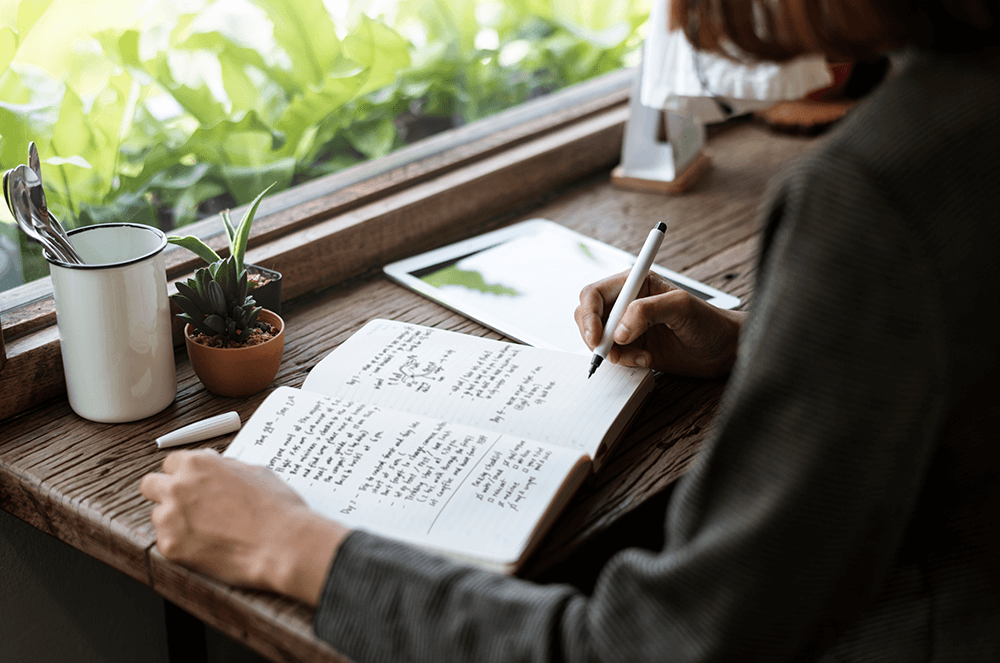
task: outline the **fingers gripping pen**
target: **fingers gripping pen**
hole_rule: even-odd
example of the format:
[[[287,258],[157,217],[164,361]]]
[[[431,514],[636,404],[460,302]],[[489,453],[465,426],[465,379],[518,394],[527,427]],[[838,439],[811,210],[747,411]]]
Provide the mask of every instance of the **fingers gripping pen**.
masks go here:
[[[666,225],[658,222],[655,227],[651,230],[618,296],[605,324],[601,341],[594,350],[593,356],[588,377],[592,376],[609,352],[613,344],[614,332],[630,303],[635,300],[639,290],[651,267],[665,235]]]

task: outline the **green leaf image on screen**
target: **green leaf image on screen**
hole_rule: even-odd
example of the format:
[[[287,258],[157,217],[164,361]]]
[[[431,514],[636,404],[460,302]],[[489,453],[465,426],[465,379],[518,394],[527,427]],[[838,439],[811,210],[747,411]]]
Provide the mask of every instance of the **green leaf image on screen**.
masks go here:
[[[515,289],[499,284],[487,284],[480,272],[463,270],[453,265],[420,278],[434,287],[442,287],[448,285],[462,286],[468,289],[496,295],[517,296],[521,294]]]

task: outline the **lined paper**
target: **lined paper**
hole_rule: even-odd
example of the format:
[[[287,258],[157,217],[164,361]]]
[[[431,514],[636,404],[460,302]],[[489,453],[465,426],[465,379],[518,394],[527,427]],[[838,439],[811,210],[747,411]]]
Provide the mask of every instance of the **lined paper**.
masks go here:
[[[575,464],[580,460],[580,452],[460,424],[281,386],[269,395],[227,449],[225,456],[268,467],[289,483],[312,508],[351,527],[361,528],[403,541],[501,565],[514,563],[521,555],[535,527]]]
[[[322,394],[420,414],[577,449],[593,456],[608,430],[649,371],[606,364],[588,380],[589,356],[552,351],[388,320],[373,320],[317,364],[310,372],[302,388]]]

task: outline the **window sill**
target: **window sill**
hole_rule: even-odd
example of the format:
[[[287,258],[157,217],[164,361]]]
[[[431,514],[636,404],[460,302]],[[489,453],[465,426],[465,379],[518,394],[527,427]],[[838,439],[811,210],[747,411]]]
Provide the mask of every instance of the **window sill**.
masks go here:
[[[386,157],[285,191],[262,201],[246,261],[283,272],[282,298],[291,299],[375,270],[389,262],[502,225],[506,214],[535,202],[554,189],[614,165],[618,161],[633,70],[623,70],[418,143]],[[50,280],[46,278],[1,295],[3,332],[6,342],[6,362],[0,366],[0,419],[6,419],[39,404],[66,394]],[[168,282],[184,278],[203,263],[188,252],[171,247],[166,257]],[[211,218],[186,227],[184,232],[202,235],[218,251],[226,245],[217,219]],[[175,343],[180,344],[180,326],[175,324]]]

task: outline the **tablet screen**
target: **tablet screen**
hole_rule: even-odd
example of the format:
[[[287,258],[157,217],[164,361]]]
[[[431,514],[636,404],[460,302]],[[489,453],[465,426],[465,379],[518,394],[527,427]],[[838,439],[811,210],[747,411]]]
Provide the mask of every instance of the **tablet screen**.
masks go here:
[[[581,289],[589,284],[629,268],[635,259],[631,254],[548,221],[531,221],[511,228],[442,249],[387,267],[387,273],[407,285],[511,338],[533,345],[586,354],[591,353],[581,338],[573,317]],[[656,270],[685,290],[714,303],[720,293],[655,265]]]

